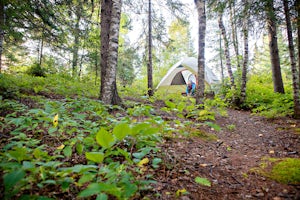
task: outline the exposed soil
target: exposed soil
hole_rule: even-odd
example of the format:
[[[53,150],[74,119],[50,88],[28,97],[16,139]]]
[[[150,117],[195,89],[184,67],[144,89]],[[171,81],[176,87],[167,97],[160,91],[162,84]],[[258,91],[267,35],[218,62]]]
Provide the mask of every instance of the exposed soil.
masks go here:
[[[155,187],[155,191],[161,194],[155,199],[175,199],[175,198],[187,200],[192,199],[260,199],[271,199],[275,200],[286,199],[300,199],[300,185],[287,185],[278,183],[272,180],[268,179],[253,171],[254,168],[259,166],[264,157],[280,158],[289,157],[299,158],[300,146],[300,135],[295,133],[296,128],[300,128],[300,121],[287,118],[283,118],[275,120],[269,120],[262,117],[254,116],[248,112],[233,110],[228,110],[228,117],[218,117],[215,123],[222,127],[222,131],[216,131],[208,127],[199,126],[199,131],[204,131],[214,134],[218,137],[218,141],[208,141],[195,137],[181,137],[169,139],[162,145],[162,149],[167,167],[162,168],[156,175],[156,180],[158,183]],[[195,177],[200,177],[207,178],[212,183],[211,187],[203,186],[194,182]],[[188,193],[179,197],[175,195],[176,191],[185,189]]]

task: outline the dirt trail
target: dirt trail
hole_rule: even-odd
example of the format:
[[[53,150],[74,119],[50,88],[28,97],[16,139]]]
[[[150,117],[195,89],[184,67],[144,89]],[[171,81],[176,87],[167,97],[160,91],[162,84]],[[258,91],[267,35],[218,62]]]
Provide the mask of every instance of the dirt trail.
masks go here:
[[[219,139],[216,141],[204,141],[198,138],[190,138],[180,137],[175,139],[173,138],[165,142],[162,148],[162,152],[164,153],[166,166],[158,173],[156,178],[158,182],[156,189],[161,195],[156,199],[174,199],[176,191],[184,189],[190,193],[180,196],[179,199],[189,200],[190,199],[261,199],[271,199],[275,200],[286,199],[300,199],[300,186],[280,184],[251,171],[254,167],[258,167],[264,157],[284,158],[285,157],[299,157],[300,147],[300,139],[299,135],[295,134],[295,128],[300,128],[300,122],[289,118],[285,118],[274,120],[268,120],[257,116],[253,116],[248,112],[232,110],[228,110],[228,117],[218,117],[215,123],[222,127],[222,131],[216,131],[208,127],[204,128],[206,132],[216,134]],[[213,183],[211,187],[202,186],[193,181],[197,176],[209,179]],[[203,126],[199,128],[203,130]]]

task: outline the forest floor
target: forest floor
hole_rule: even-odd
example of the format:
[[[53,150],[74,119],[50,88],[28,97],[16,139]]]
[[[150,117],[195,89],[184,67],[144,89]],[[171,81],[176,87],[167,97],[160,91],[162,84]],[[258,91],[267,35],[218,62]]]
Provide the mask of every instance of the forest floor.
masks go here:
[[[153,190],[161,194],[158,199],[175,199],[173,194],[177,191],[177,198],[186,200],[195,199],[195,200],[202,199],[216,200],[225,199],[271,199],[275,200],[286,199],[300,199],[300,185],[295,185],[281,184],[265,177],[261,175],[259,168],[263,163],[267,163],[270,158],[276,158],[280,159],[290,157],[295,158],[299,158],[300,146],[300,135],[294,130],[299,130],[300,126],[300,120],[296,120],[289,118],[271,119],[267,119],[263,117],[251,115],[251,112],[228,109],[226,117],[219,116],[214,123],[220,125],[222,130],[218,131],[211,128],[202,126],[200,132],[207,134],[213,134],[217,136],[217,140],[209,141],[196,137],[185,137],[181,136],[168,138],[161,146],[165,157],[165,161],[171,166],[162,168],[156,174],[156,180],[158,183]],[[194,181],[196,177],[206,178],[211,181],[211,187],[203,186]],[[184,192],[185,190],[189,192],[184,195],[180,195],[180,191]]]
[[[213,123],[219,125],[222,130],[215,130],[209,126],[197,125],[196,119],[183,119],[190,120],[190,129],[193,134],[189,135],[185,135],[175,132],[170,135],[164,137],[164,141],[160,144],[161,150],[161,157],[163,161],[158,169],[153,172],[156,183],[150,191],[146,191],[141,195],[146,199],[159,199],[206,200],[263,199],[279,200],[288,199],[300,199],[300,185],[290,184],[282,184],[263,176],[261,167],[265,166],[267,170],[273,158],[281,159],[288,158],[300,158],[300,120],[296,120],[288,117],[273,119],[267,119],[263,117],[253,115],[247,111],[242,111],[227,109],[227,116],[216,115],[216,119]],[[184,120],[160,109],[165,106],[163,101],[157,101],[152,104],[155,110],[155,114],[161,116],[163,120],[173,123],[174,127],[176,126],[175,120]],[[204,178],[210,181],[211,185],[210,187],[196,183],[195,178],[199,177]],[[30,107],[35,107],[35,104],[31,102],[22,102]],[[48,100],[56,97],[47,96]]]

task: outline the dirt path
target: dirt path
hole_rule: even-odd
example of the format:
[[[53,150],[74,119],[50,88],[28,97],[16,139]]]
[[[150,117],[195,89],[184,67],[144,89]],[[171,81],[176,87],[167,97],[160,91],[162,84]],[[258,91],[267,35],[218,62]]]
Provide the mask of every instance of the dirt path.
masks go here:
[[[300,147],[300,139],[299,134],[295,134],[295,128],[300,128],[300,121],[285,118],[276,120],[268,120],[261,117],[253,116],[248,112],[232,110],[228,110],[228,117],[218,117],[215,123],[222,127],[222,131],[216,131],[208,127],[204,128],[205,132],[216,134],[219,139],[216,141],[204,141],[196,137],[187,138],[183,137],[173,138],[165,142],[162,148],[162,152],[165,158],[165,167],[161,169],[156,178],[158,182],[158,186],[154,189],[161,194],[157,199],[176,199],[176,191],[185,189],[189,193],[184,195],[180,195],[179,199],[189,200],[190,199],[261,199],[272,199],[276,200],[285,199],[300,199],[300,186],[290,185],[284,185],[268,179],[250,170],[256,167],[258,167],[264,157],[272,157],[276,158],[291,157],[299,157]],[[209,179],[212,184],[211,187],[202,186],[194,182],[195,177],[201,177]],[[198,128],[203,129],[204,126]]]

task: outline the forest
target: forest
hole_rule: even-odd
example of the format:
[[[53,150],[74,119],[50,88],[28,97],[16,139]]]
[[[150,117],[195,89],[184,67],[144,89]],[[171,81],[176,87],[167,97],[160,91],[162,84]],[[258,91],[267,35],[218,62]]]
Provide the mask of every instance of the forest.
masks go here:
[[[0,0],[0,199],[42,200],[59,199],[135,200],[162,199],[203,200],[226,199],[269,199],[273,200],[300,199],[300,2],[296,0],[111,0]],[[187,83],[191,80],[195,82],[195,92],[189,96]],[[168,84],[161,87],[163,82]]]

